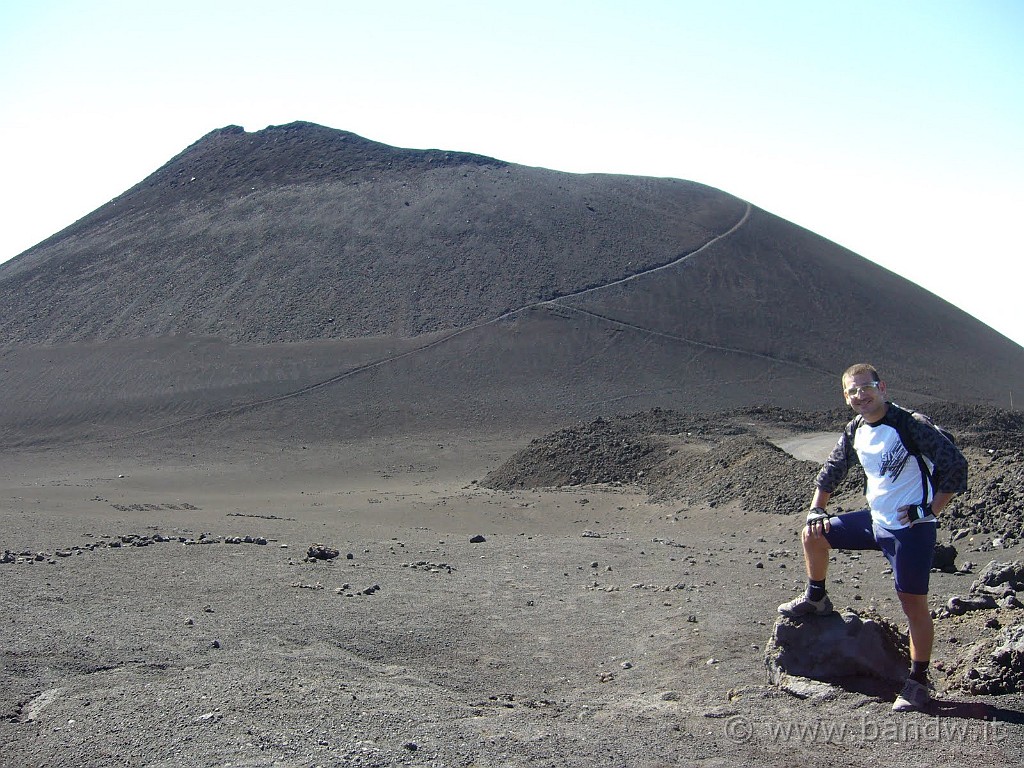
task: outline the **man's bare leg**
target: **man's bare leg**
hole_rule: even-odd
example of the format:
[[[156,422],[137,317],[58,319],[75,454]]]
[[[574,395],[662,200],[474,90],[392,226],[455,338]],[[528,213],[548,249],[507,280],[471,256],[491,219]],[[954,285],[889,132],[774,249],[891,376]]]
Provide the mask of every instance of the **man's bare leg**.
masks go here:
[[[934,625],[928,605],[928,595],[922,595],[897,592],[909,625],[911,661],[920,662],[929,662],[931,655],[934,637]]]
[[[818,524],[813,527],[805,527],[802,534],[802,541],[805,560],[805,566],[808,579],[812,581],[822,581],[826,579],[830,555],[831,546],[825,537],[822,525]]]

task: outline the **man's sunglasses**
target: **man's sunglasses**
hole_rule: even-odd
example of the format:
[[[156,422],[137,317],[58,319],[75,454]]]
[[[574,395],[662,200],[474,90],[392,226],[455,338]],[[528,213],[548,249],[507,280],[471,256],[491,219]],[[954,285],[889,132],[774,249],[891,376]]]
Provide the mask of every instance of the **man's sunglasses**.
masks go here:
[[[860,396],[870,389],[878,389],[881,382],[873,381],[862,385],[856,386],[852,386],[846,389],[845,392],[848,397]]]

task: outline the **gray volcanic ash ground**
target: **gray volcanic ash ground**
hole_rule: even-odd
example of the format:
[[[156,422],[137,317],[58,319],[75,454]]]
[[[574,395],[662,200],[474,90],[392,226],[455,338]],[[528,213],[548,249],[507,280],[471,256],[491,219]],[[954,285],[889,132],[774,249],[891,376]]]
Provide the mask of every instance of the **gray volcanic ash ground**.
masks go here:
[[[4,548],[18,554],[0,567],[5,623],[0,765],[362,766],[859,764],[875,759],[894,765],[1017,765],[1024,738],[1024,694],[994,660],[1024,610],[995,603],[938,618],[934,675],[943,709],[939,715],[889,713],[891,697],[836,688],[804,699],[767,683],[764,654],[779,604],[803,587],[797,532],[816,464],[779,450],[777,443],[819,451],[835,438],[844,415],[745,409],[711,416],[661,411],[587,422],[533,440],[454,432],[343,445],[252,444],[152,460],[131,451],[28,452],[4,458]],[[1007,506],[972,510],[970,499],[942,529],[956,547],[955,568],[933,573],[933,606],[978,597],[971,588],[989,561],[1021,562],[1019,495],[1012,489]],[[881,555],[836,552],[830,575],[835,602],[900,625],[901,614]],[[976,487],[1019,489],[1020,444],[986,448],[983,429],[962,432]],[[308,557],[313,545],[338,551],[336,559]]]

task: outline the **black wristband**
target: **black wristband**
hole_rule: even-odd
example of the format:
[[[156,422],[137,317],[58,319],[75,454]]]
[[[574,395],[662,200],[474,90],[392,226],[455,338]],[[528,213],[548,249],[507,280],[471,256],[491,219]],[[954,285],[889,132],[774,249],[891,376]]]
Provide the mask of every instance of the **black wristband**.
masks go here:
[[[933,515],[930,504],[928,505],[913,505],[907,508],[907,512],[909,520],[912,523]]]

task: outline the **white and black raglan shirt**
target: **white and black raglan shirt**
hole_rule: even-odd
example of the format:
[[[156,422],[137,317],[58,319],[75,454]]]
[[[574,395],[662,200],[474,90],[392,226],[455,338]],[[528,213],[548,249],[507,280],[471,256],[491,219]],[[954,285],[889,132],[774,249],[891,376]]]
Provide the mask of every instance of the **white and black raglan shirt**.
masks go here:
[[[890,403],[882,420],[873,424],[858,418],[852,420],[815,479],[817,487],[831,495],[840,485],[854,462],[859,462],[864,469],[866,480],[865,495],[875,524],[890,530],[908,527],[898,521],[898,509],[910,505],[921,504],[923,499],[930,503],[934,492],[960,493],[967,489],[967,462],[960,450],[920,414],[912,414]],[[932,476],[932,485],[923,477],[918,461],[904,445],[896,428],[897,419],[904,419],[905,429],[914,441]]]

